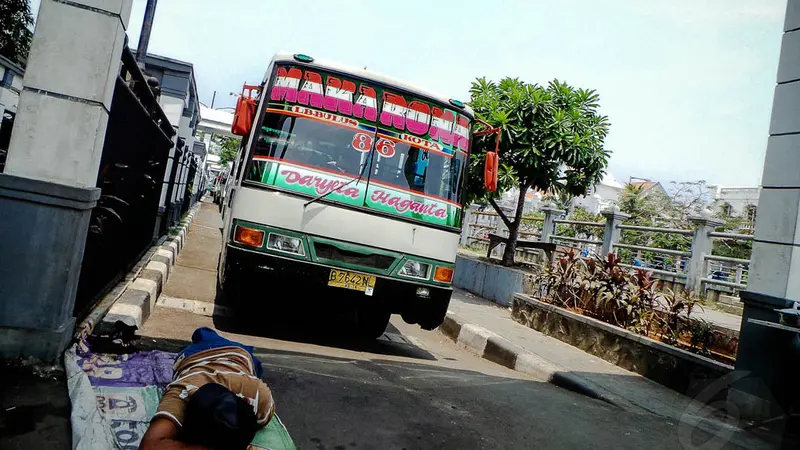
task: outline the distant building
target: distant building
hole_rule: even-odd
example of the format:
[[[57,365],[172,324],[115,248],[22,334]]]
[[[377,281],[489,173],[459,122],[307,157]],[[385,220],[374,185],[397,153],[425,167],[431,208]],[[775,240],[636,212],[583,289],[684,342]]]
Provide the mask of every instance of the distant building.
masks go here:
[[[0,172],[2,172],[4,167],[6,156],[10,141],[11,131],[16,113],[24,75],[24,71],[19,65],[0,55]]]
[[[635,178],[631,178],[629,184],[635,187],[641,187],[644,195],[646,196],[652,193],[657,192],[665,196],[668,195],[665,188],[659,182],[646,179]]]
[[[201,105],[201,120],[197,129],[199,135],[207,147],[209,154],[204,169],[210,179],[214,178],[225,169],[220,163],[221,161],[219,156],[220,150],[219,145],[213,140],[213,136],[236,137],[231,131],[234,114],[227,111],[209,108]]]
[[[618,182],[611,173],[606,173],[601,181],[594,186],[590,188],[585,196],[574,198],[572,205],[583,207],[588,213],[596,214],[617,204],[625,186]],[[543,199],[547,193],[531,189],[526,194],[523,213],[540,210],[547,202]],[[518,198],[519,190],[514,188],[504,192],[498,202],[500,206],[513,212],[516,208],[516,203]]]
[[[157,79],[159,84],[158,102],[175,130],[174,142],[178,144],[182,139],[181,154],[188,151],[196,159],[198,168],[193,179],[185,179],[186,186],[191,186],[191,195],[197,194],[201,186],[205,183],[203,166],[208,148],[203,144],[195,146],[197,126],[201,119],[199,102],[193,65],[188,62],[149,53],[145,57],[144,71],[146,75]],[[166,199],[167,183],[177,151],[173,149],[170,154],[170,159],[166,167],[165,182],[160,203],[162,213],[167,202],[171,202],[176,199]]]
[[[729,217],[741,217],[746,219],[743,231],[752,230],[754,226],[759,196],[760,194],[760,187],[724,187],[717,184],[708,186],[712,201],[712,208],[715,213],[722,214]]]
[[[618,182],[611,172],[607,172],[601,181],[590,189],[585,196],[575,198],[573,202],[573,206],[582,206],[588,213],[597,214],[602,211],[608,209],[617,204],[624,189],[624,185]]]
[[[212,134],[230,137],[234,137],[231,131],[234,113],[217,109],[211,109],[200,105],[201,120],[197,128],[198,132],[203,132],[206,138],[207,144]]]
[[[197,126],[201,119],[196,82],[192,63],[148,53],[145,58],[145,73],[149,76],[155,77],[158,81],[160,90],[159,103],[170,122],[177,131],[177,136],[183,139],[187,148],[193,150]]]

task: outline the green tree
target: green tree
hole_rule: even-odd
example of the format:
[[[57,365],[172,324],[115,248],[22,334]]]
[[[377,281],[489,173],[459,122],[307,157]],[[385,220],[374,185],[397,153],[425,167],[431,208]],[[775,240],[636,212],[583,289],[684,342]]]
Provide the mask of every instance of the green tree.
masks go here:
[[[483,186],[483,160],[486,152],[494,149],[495,142],[494,135],[475,138],[469,165],[469,172],[465,201],[488,199],[509,230],[509,242],[506,246],[502,262],[506,265],[513,264],[526,193],[530,188],[552,192],[562,192],[571,196],[584,195],[588,188],[599,182],[608,163],[609,153],[603,146],[609,127],[608,119],[598,112],[599,98],[595,91],[573,87],[556,79],[545,86],[525,83],[515,78],[504,78],[498,84],[481,77],[472,83],[470,104],[478,118],[501,130],[499,155],[500,163],[497,192],[487,192]],[[514,217],[509,219],[496,203],[496,199],[503,191],[516,186],[519,191]]]
[[[220,146],[220,164],[225,165],[229,162],[234,160],[241,146],[241,138],[238,138],[219,136],[214,135],[215,142]]]
[[[602,240],[604,231],[604,227],[594,227],[583,225],[558,224],[556,228],[556,234],[560,236],[591,238]],[[572,211],[568,216],[568,220],[583,222],[599,223],[604,224],[606,220],[601,214],[593,214],[589,212],[582,206],[575,206]]]
[[[630,216],[629,221],[637,225],[651,222],[656,214],[656,208],[653,201],[648,199],[643,185],[626,184],[619,200],[619,205],[620,211]]]
[[[560,190],[554,193],[549,193],[543,196],[542,200],[546,203],[552,203],[557,209],[565,211],[569,216],[572,212],[573,208],[573,203],[575,196],[563,190]]]
[[[25,66],[30,45],[32,38],[32,34],[29,28],[33,26],[33,18],[30,7],[29,0],[2,0],[0,3],[0,54],[12,61],[24,67]]]
[[[669,195],[657,189],[645,190],[643,185],[627,184],[620,198],[619,205],[621,211],[631,216],[625,223],[633,225],[666,228],[691,229],[690,216],[697,215],[709,204],[708,193],[704,180],[684,182],[672,182]],[[622,230],[622,241],[627,244],[674,250],[689,251],[691,247],[691,236],[660,232],[632,230]],[[620,249],[619,256],[628,264],[635,254],[627,249]],[[637,250],[636,255],[644,260],[652,260],[659,254]],[[662,256],[666,266],[676,262],[674,257],[666,257]]]
[[[752,242],[733,239],[714,239],[712,254],[719,256],[729,257],[743,259],[750,259],[752,248]],[[721,211],[714,215],[725,222],[719,231],[731,233],[742,233],[743,227],[748,221],[746,217],[738,216],[729,216],[727,207],[722,206]]]

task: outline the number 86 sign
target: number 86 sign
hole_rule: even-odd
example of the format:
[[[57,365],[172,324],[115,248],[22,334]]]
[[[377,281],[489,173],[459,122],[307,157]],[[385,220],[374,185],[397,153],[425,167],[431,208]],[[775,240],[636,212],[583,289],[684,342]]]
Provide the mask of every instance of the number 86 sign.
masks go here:
[[[356,133],[354,136],[351,144],[354,149],[361,152],[369,152],[372,147],[374,137],[365,133]],[[392,158],[396,153],[394,141],[383,138],[379,138],[375,146],[376,151],[382,156],[386,158]]]

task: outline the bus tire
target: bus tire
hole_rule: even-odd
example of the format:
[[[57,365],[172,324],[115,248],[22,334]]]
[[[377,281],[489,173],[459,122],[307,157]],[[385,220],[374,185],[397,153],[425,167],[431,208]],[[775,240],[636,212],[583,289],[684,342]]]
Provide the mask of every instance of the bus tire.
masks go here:
[[[236,307],[240,302],[241,293],[237,281],[233,279],[230,273],[223,273],[223,281],[220,282],[219,275],[217,278],[217,287],[215,303],[226,306],[234,311],[231,312],[236,313]]]
[[[363,306],[358,309],[355,329],[357,337],[366,340],[375,340],[382,336],[386,329],[390,321],[391,315],[385,308],[374,306]]]

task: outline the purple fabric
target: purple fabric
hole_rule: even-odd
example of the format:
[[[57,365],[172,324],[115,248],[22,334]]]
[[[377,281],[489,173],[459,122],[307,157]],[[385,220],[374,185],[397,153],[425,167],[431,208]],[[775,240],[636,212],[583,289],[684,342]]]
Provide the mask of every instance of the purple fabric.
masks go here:
[[[97,354],[89,352],[81,352],[78,364],[87,374],[93,386],[125,387],[133,387],[156,386],[162,388],[172,381],[173,371],[173,365],[176,359],[177,354],[154,350],[124,355]]]

